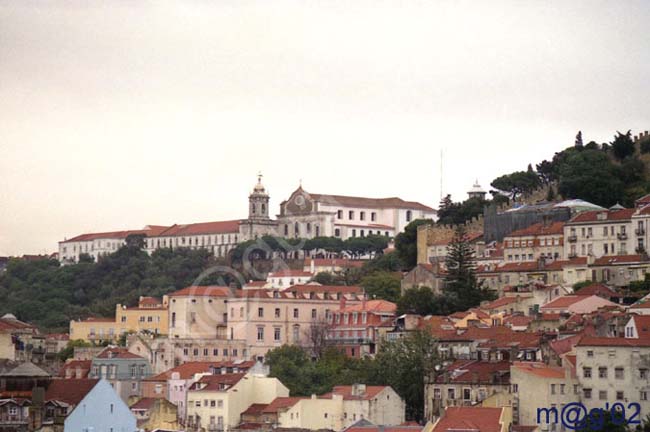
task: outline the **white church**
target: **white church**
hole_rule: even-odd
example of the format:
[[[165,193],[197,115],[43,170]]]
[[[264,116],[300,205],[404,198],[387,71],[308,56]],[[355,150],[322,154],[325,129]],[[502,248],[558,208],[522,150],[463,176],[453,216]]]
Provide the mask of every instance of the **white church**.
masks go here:
[[[269,214],[269,195],[262,183],[261,173],[249,197],[249,213],[247,219],[161,226],[147,225],[144,229],[84,234],[59,242],[59,260],[65,264],[78,262],[80,254],[87,254],[95,258],[114,252],[122,246],[129,235],[140,234],[145,236],[145,248],[150,253],[159,248],[208,248],[216,257],[225,257],[238,243],[268,235],[289,238],[312,238],[322,236],[331,236],[343,239],[373,235],[395,236],[411,221],[424,218],[436,219],[436,210],[417,202],[405,201],[400,198],[369,198],[309,193],[300,186],[280,206],[280,213],[274,221]]]

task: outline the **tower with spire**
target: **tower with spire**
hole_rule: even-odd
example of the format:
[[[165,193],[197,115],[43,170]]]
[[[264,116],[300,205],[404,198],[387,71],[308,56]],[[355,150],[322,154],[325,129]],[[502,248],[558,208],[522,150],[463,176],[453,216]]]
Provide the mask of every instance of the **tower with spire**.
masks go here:
[[[276,236],[278,223],[269,217],[269,201],[270,197],[262,183],[263,174],[259,172],[257,182],[249,196],[249,211],[247,219],[240,221],[240,234],[243,241],[253,240],[266,235]]]
[[[473,198],[485,199],[486,193],[486,192],[480,185],[477,179],[471,189],[467,192],[470,199]]]

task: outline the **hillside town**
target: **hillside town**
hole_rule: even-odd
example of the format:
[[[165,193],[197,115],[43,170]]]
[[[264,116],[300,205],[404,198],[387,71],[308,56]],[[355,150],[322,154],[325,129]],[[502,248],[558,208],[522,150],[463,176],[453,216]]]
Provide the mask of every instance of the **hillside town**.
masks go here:
[[[59,242],[58,255],[45,258],[69,267],[88,259],[99,262],[138,240],[138,248],[150,255],[159,250],[205,249],[214,259],[227,258],[238,245],[267,241],[269,237],[295,239],[384,237],[388,246],[378,254],[333,253],[322,248],[292,251],[291,260],[275,251],[260,259],[284,265],[267,272],[264,279],[219,285],[197,283],[157,297],[139,296],[136,304],[115,304],[111,316],[89,316],[70,320],[68,333],[47,333],[9,313],[0,318],[0,424],[3,431],[109,430],[114,431],[343,431],[553,431],[565,426],[556,418],[566,405],[581,403],[589,410],[613,403],[638,407],[640,420],[650,413],[650,259],[645,248],[650,240],[650,195],[639,196],[630,209],[617,204],[607,209],[580,199],[530,202],[535,194],[512,205],[502,205],[458,226],[440,225],[434,208],[397,198],[368,198],[308,193],[300,187],[281,203],[278,218],[270,218],[269,196],[260,176],[249,197],[249,213],[247,219],[146,227],[139,230],[82,234]],[[278,372],[278,356],[294,347],[316,362],[325,350],[334,350],[352,361],[367,361],[420,334],[433,340],[432,363],[420,381],[421,407],[416,407],[393,386],[362,382],[336,385],[319,394],[292,394],[299,373]],[[399,272],[400,300],[396,302],[370,294],[363,285],[320,283],[326,275],[333,279],[394,253],[405,229],[414,232],[415,263],[410,271]],[[405,308],[402,300],[421,289],[433,296],[443,295],[451,283],[453,249],[466,246],[473,274],[488,299],[452,314],[417,314],[418,303]],[[486,192],[476,182],[468,192],[468,199],[485,199]],[[540,421],[539,408],[557,413]]]

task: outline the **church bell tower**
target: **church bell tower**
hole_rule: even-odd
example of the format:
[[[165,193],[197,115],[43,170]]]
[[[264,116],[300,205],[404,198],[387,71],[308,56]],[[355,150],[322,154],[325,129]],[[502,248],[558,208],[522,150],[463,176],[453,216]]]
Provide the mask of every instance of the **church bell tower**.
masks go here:
[[[249,197],[249,220],[269,220],[269,196],[262,183],[262,174],[258,173],[258,181]]]

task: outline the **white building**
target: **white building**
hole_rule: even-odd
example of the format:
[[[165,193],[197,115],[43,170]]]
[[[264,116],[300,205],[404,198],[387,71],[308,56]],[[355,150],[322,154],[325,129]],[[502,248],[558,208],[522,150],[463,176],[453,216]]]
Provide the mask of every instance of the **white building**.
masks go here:
[[[386,198],[369,198],[309,193],[300,187],[293,192],[289,198],[280,204],[280,214],[278,215],[279,235],[290,238],[310,238],[322,236],[330,236],[346,239],[350,237],[363,237],[369,235],[393,236],[402,231],[412,220],[428,218],[436,219],[436,210],[417,202],[409,202],[396,197]]]

